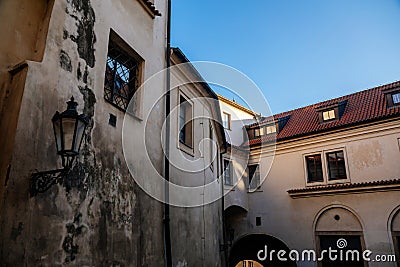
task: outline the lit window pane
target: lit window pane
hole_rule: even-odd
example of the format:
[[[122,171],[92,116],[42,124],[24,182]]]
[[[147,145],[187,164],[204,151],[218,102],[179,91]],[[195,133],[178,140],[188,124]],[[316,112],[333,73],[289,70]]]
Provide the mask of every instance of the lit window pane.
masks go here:
[[[269,134],[277,132],[276,131],[276,127],[274,126],[267,126],[266,129],[266,133]]]
[[[400,104],[400,93],[396,93],[392,95],[393,103],[394,104]]]
[[[335,119],[335,112],[334,110],[330,110],[328,111],[324,111],[323,114],[323,120],[325,121]]]

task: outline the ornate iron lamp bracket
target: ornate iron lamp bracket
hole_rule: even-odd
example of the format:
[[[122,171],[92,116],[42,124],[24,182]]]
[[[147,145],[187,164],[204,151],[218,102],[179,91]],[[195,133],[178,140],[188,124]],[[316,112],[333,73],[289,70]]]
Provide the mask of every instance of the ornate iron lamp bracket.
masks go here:
[[[31,188],[30,193],[31,197],[35,196],[39,193],[43,193],[47,191],[52,185],[57,184],[62,184],[64,180],[64,179],[68,174],[70,169],[68,168],[63,168],[65,169],[60,169],[33,173],[31,177]]]

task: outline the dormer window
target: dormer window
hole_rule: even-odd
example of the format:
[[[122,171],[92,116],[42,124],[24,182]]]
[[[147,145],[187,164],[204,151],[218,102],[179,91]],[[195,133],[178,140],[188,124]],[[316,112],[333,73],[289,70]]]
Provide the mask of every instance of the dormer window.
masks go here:
[[[266,134],[276,133],[276,129],[275,125],[268,125],[270,126],[266,126],[265,129]]]
[[[399,87],[395,88],[392,88],[381,91],[384,93],[386,99],[387,107],[389,108],[397,106],[400,106],[400,88]]]
[[[254,129],[254,136],[257,137],[263,136],[267,134],[267,135],[269,134],[276,133],[276,126],[274,125],[268,125],[266,126]]]
[[[318,107],[316,109],[319,115],[319,119],[320,123],[330,122],[332,121],[339,120],[343,115],[345,111],[347,103],[347,100],[343,100],[335,103]]]
[[[332,120],[336,118],[335,114],[335,110],[333,109],[325,111],[322,112],[324,122],[325,121],[327,121]]]
[[[398,92],[391,95],[392,96],[392,100],[394,105],[400,105],[400,92]]]

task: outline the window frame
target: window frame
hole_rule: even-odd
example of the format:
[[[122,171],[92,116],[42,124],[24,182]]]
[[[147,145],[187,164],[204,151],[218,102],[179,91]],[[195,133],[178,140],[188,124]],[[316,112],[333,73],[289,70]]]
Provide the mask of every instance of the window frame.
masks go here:
[[[248,192],[254,192],[259,190],[261,186],[261,177],[260,164],[258,163],[254,163],[256,164],[249,164],[247,167],[247,186]],[[253,167],[256,166],[256,169],[253,175],[253,176],[257,174],[258,174],[258,182],[255,188],[252,188],[251,185],[252,180],[253,182],[253,177],[251,177],[250,172],[250,167]]]
[[[395,87],[397,88],[393,88],[382,90],[382,94],[383,93],[386,100],[387,108],[391,108],[398,107],[400,106],[400,101],[399,103],[395,103],[394,100],[395,100],[394,97],[395,95],[400,94],[400,87]]]
[[[346,162],[345,155],[343,150],[334,150],[336,151],[331,151],[325,152],[325,154],[327,169],[328,174],[327,177],[328,181],[333,182],[331,181],[346,180],[348,179],[346,168]],[[335,154],[336,158],[336,165],[338,165],[338,161],[337,156],[338,153],[342,153],[344,165],[344,178],[338,177],[340,178],[333,178],[331,177],[332,173],[331,168],[331,162],[330,162],[328,154]],[[335,167],[339,168],[338,166]],[[333,169],[333,166],[332,167]],[[339,173],[339,170],[338,171]]]
[[[224,129],[229,130],[233,129],[231,127],[231,114],[224,111],[221,113],[223,113],[222,115],[223,125]],[[227,115],[228,120],[227,121],[223,120],[225,119],[225,115]],[[225,122],[227,122],[227,126],[229,127],[225,127]]]
[[[324,181],[324,170],[323,161],[323,157],[321,153],[314,153],[316,154],[312,154],[306,155],[304,156],[305,160],[306,178],[307,183],[310,184],[314,184],[323,183]],[[320,157],[321,171],[321,178],[320,180],[310,181],[309,176],[310,175],[309,168],[308,160],[307,159],[311,157],[316,157],[314,156],[318,156]]]
[[[232,169],[233,171],[232,164],[232,160],[225,158],[222,159],[223,175],[223,180],[224,186],[227,186],[232,187],[234,185],[233,178],[233,174]],[[229,166],[228,175],[229,173],[230,183],[226,183],[226,166],[228,166]],[[229,164],[227,165],[226,165],[226,161]]]
[[[212,121],[210,118],[209,123],[209,135],[210,141],[209,152],[210,168],[213,173],[214,170],[214,156],[214,133],[213,128]]]
[[[335,148],[331,148],[322,150],[318,150],[308,153],[302,155],[303,159],[304,177],[305,185],[308,187],[323,185],[333,184],[337,184],[350,183],[351,179],[349,169],[349,167],[346,149],[345,147],[337,147]],[[343,157],[345,165],[346,179],[337,179],[335,180],[329,179],[329,174],[327,154],[334,152],[343,151]],[[308,171],[306,157],[309,156],[316,155],[318,154],[321,156],[322,166],[323,181],[317,182],[318,181],[312,182],[308,182]]]
[[[141,120],[142,112],[142,90],[138,90],[143,83],[143,78],[145,62],[143,58],[128,44],[117,34],[112,30],[110,31],[107,50],[104,67],[105,66],[103,82],[103,97],[104,101],[108,103],[112,106],[123,112],[125,112]],[[114,98],[115,85],[115,81],[113,80],[113,88],[106,88],[107,74],[107,68],[109,64],[109,58],[111,58],[119,64],[126,67],[126,63],[118,61],[118,56],[110,55],[110,53],[116,53],[114,51],[124,58],[126,58],[135,63],[134,70],[135,74],[133,89],[129,89],[129,95],[125,97],[121,95],[120,97],[125,99],[127,102],[126,106],[119,105]],[[110,97],[107,97],[107,91],[108,89],[111,93]],[[134,101],[133,105],[129,105],[130,101]],[[113,72],[115,77],[115,66]],[[131,78],[128,82],[132,82]],[[113,51],[110,50],[111,47]]]
[[[177,103],[178,107],[177,111],[177,138],[178,148],[190,155],[194,157],[194,136],[195,138],[194,129],[194,125],[193,121],[194,115],[194,104],[189,97],[180,90],[178,94]],[[187,144],[186,142],[182,142],[181,137],[180,139],[181,129],[181,124],[180,120],[181,110],[181,98],[184,98],[186,103],[187,102],[190,106],[191,120],[190,127],[191,125],[191,144]]]
[[[272,125],[267,125],[266,124],[265,129],[264,131],[266,135],[273,134],[277,132],[276,125],[274,124],[270,124]],[[268,129],[272,129],[269,133]]]
[[[393,106],[397,106],[400,105],[400,92],[395,92],[391,94],[391,95]],[[395,100],[394,96],[397,96],[398,98],[398,102],[395,102]]]
[[[332,121],[337,119],[337,115],[335,109],[330,109],[322,111],[322,120],[325,122]],[[325,114],[327,114],[328,118],[325,118]],[[333,118],[332,116],[333,114]]]

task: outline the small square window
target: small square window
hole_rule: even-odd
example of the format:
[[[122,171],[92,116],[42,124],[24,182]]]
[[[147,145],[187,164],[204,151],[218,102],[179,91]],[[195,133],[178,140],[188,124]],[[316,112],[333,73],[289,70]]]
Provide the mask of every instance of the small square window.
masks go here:
[[[333,108],[332,110],[324,111],[323,112],[323,120],[326,121],[332,120],[335,119],[335,111]]]
[[[344,155],[343,151],[336,151],[334,152],[330,152],[326,154],[327,159],[329,176],[329,180],[334,180],[347,179],[345,163]]]
[[[260,128],[256,128],[255,130],[254,128],[254,136],[256,137],[260,137]]]
[[[323,182],[323,177],[321,154],[316,154],[314,155],[306,156],[307,174],[307,180],[309,183],[316,182]]]
[[[225,112],[223,112],[223,127],[226,129],[230,130],[231,128],[231,115]]]
[[[256,220],[256,226],[261,226],[261,217],[258,217],[257,215]]]
[[[392,100],[394,105],[399,105],[400,103],[400,93],[395,93],[393,94],[392,95]]]
[[[108,49],[104,85],[104,96],[105,100],[124,111],[128,108],[129,103],[134,95],[139,85],[139,69],[142,60],[138,60],[137,57],[130,56],[135,52],[129,53],[119,44],[124,42],[114,35],[110,35],[110,40],[109,42]],[[115,39],[119,42],[113,40]]]
[[[115,115],[111,114],[109,114],[109,125],[114,126],[112,127],[116,127],[117,119],[117,117]]]
[[[227,185],[233,185],[231,174],[231,162],[229,160],[225,160],[223,161],[224,163],[224,184]]]

